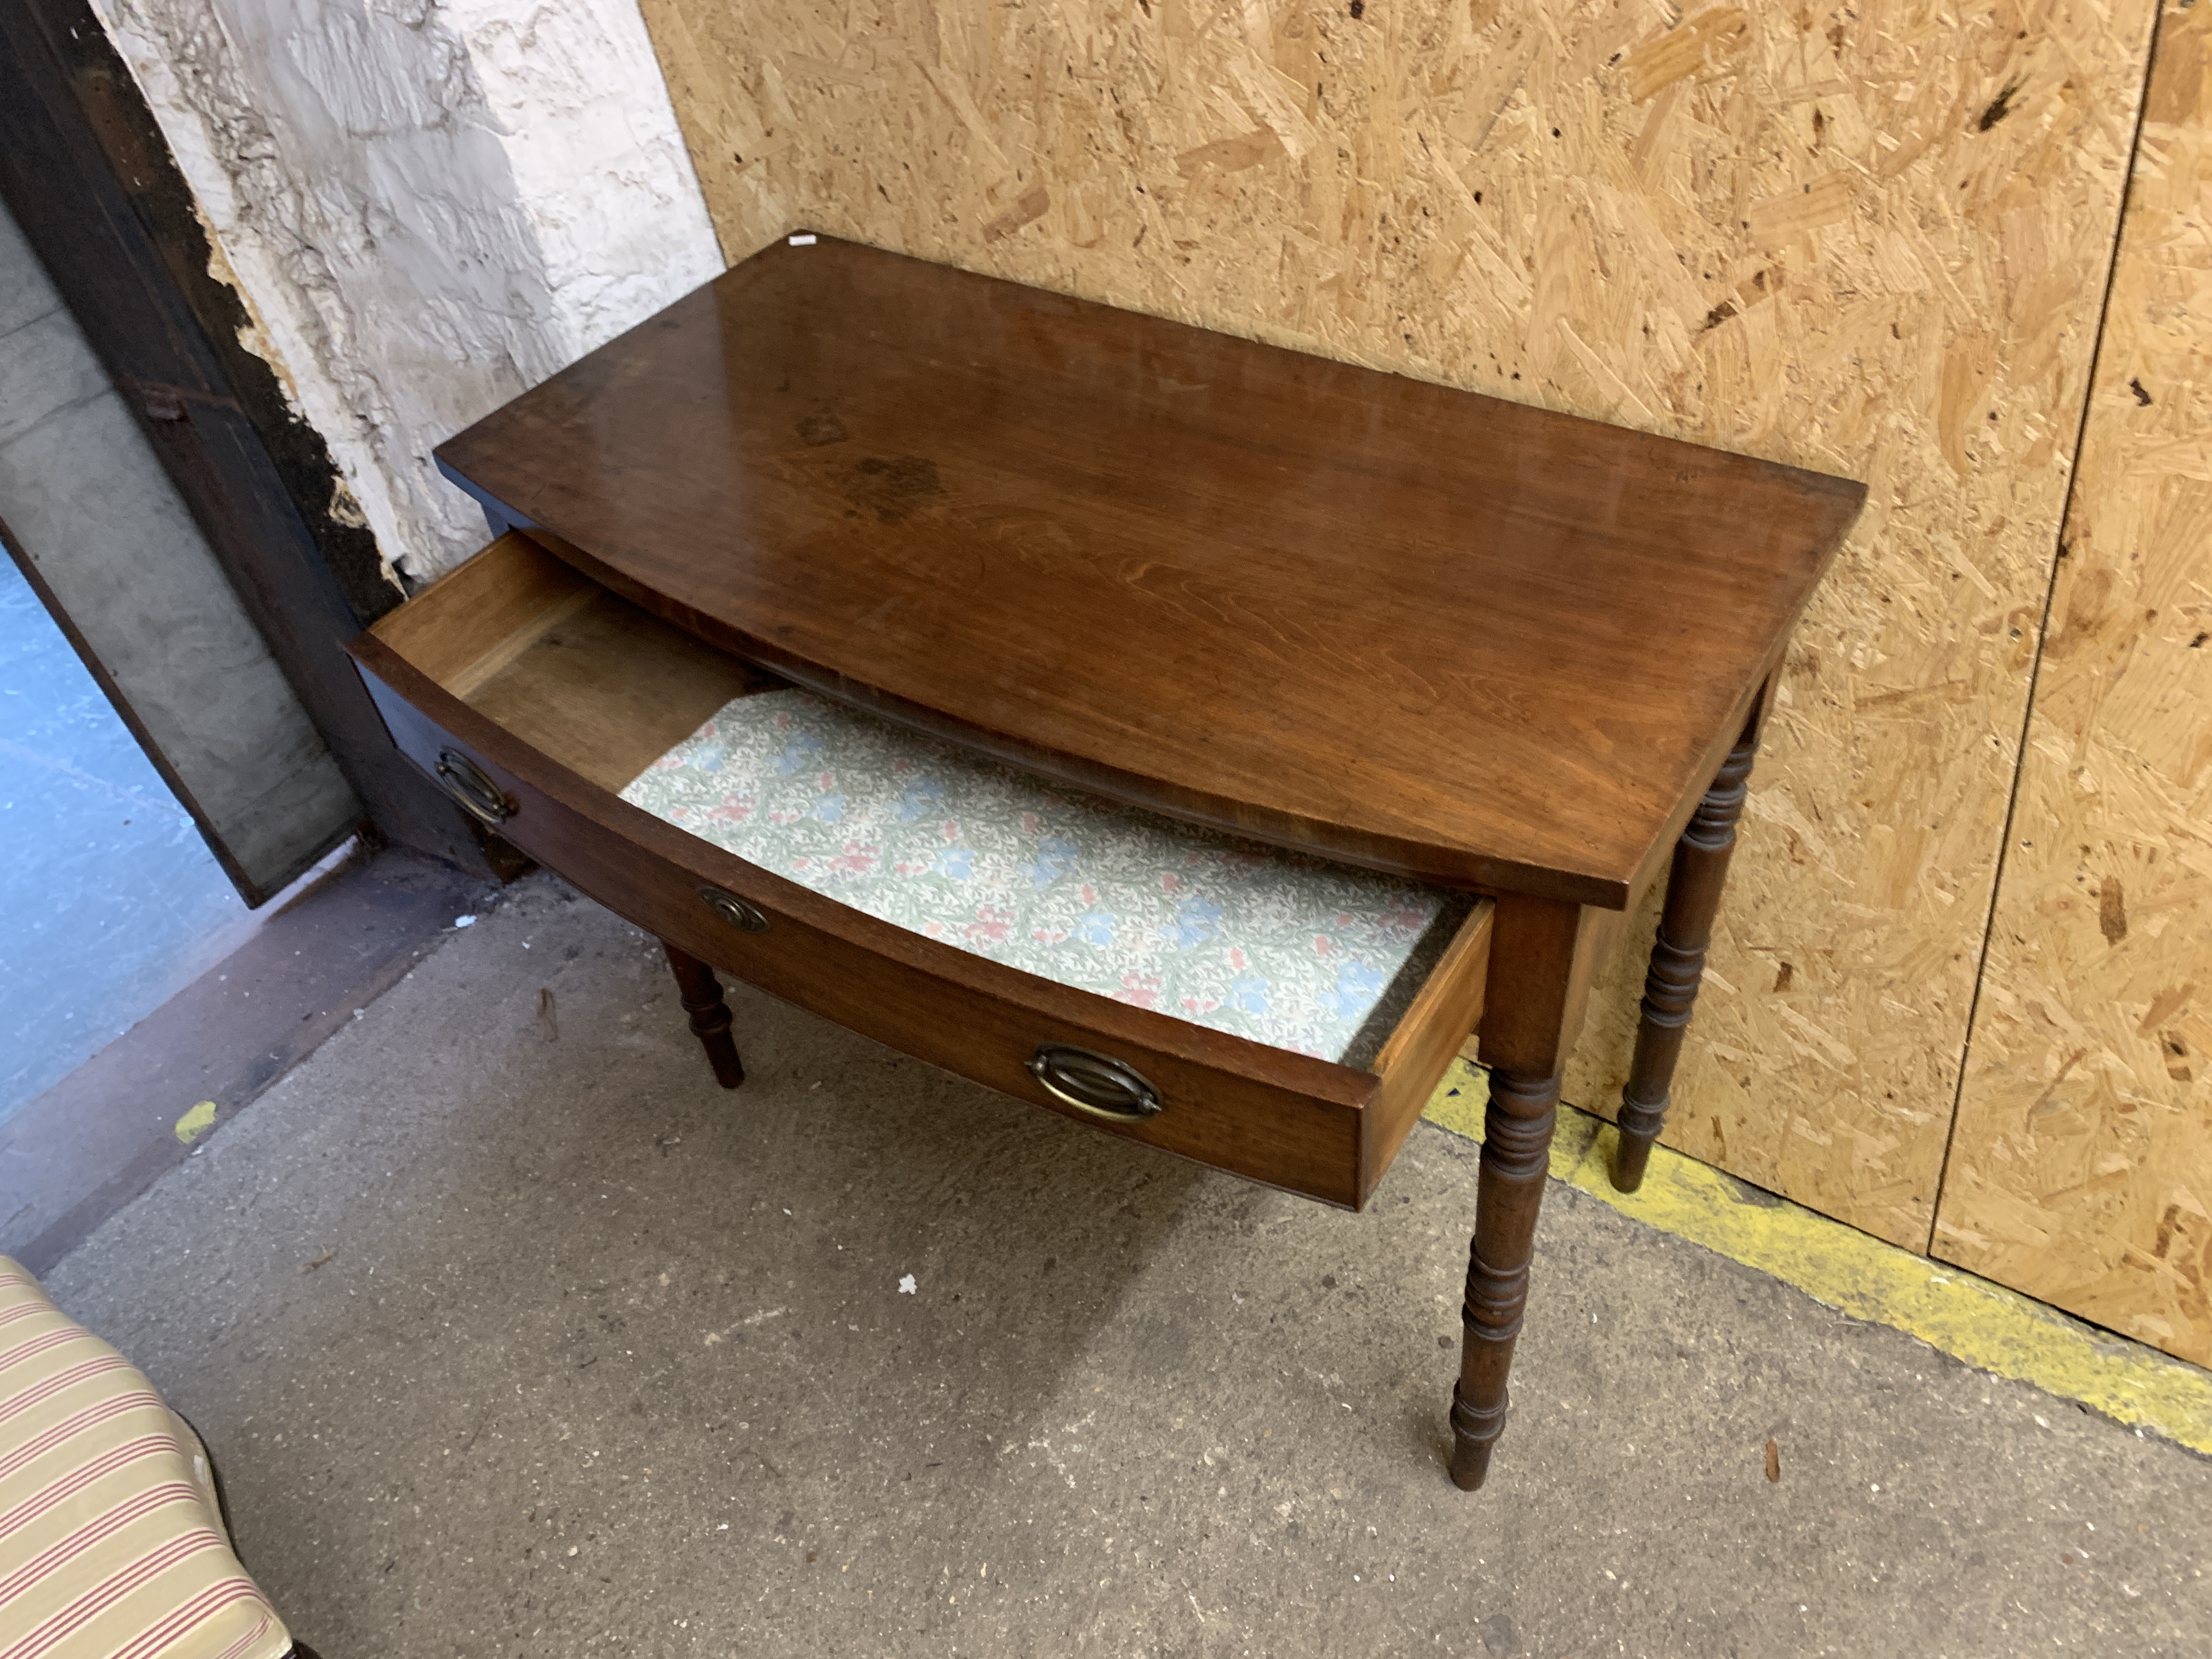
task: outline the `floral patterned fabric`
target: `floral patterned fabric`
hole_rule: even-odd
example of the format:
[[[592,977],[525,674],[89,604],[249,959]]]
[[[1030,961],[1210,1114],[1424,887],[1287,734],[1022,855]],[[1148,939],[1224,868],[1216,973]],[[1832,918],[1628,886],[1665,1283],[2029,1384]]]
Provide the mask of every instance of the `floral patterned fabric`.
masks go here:
[[[1445,894],[1389,878],[1238,841],[1077,793],[794,690],[739,697],[632,781],[621,798],[750,862],[872,915],[1040,976],[1308,1055],[1343,1060],[1429,932],[1452,911]]]

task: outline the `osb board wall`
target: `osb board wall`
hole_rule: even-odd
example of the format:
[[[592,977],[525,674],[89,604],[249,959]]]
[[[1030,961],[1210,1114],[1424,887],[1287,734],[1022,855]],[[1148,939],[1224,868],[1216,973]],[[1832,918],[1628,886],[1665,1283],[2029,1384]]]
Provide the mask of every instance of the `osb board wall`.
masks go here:
[[[1935,1248],[1938,1255],[2197,1362],[2212,1364],[2212,8],[2170,0],[2164,15],[2041,672]]]
[[[1868,480],[1870,505],[1790,660],[1669,1139],[1687,1151],[1917,1249],[1927,1243],[2029,670],[2113,233],[2153,1],[1715,8],[1685,15],[1650,0],[1364,0],[1362,6],[1142,0],[643,0],[726,254],[739,258],[789,228],[808,227],[1174,318]],[[1605,988],[1569,1097],[1599,1107],[1616,1097],[1642,949],[1632,941]]]

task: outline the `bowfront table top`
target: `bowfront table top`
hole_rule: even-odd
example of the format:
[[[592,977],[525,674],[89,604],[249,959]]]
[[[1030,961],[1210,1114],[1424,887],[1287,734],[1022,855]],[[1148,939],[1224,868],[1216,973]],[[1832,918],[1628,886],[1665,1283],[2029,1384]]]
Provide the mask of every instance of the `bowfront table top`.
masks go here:
[[[771,246],[442,446],[440,464],[495,513],[650,611],[794,682],[1122,800],[1388,872],[1617,909],[1657,866],[1731,744],[1864,493],[1862,485],[1267,346],[829,239]]]

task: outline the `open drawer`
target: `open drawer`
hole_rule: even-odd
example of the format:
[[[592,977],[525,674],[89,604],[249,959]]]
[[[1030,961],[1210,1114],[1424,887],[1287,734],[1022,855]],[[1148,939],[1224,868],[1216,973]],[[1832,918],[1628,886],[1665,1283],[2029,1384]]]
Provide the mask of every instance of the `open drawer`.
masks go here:
[[[1491,902],[1266,850],[1078,794],[815,698],[655,617],[518,534],[509,534],[380,623],[349,647],[399,749],[499,834],[610,908],[678,947],[786,1000],[947,1070],[1150,1145],[1322,1200],[1358,1207],[1371,1192],[1480,1012],[1490,939]],[[1110,953],[1135,939],[1157,973]],[[932,837],[960,857],[924,856]]]

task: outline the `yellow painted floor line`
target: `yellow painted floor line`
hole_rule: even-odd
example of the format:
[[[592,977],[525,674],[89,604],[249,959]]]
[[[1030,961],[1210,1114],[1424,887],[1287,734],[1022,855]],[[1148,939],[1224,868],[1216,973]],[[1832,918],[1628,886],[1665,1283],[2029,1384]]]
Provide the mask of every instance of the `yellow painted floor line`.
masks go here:
[[[1899,1328],[1975,1368],[2026,1382],[2198,1451],[2212,1455],[2212,1373],[2072,1318],[2050,1306],[1962,1270],[1917,1255],[1783,1199],[1748,1188],[1711,1167],[1662,1146],[1654,1150],[1643,1188],[1632,1195],[1613,1189],[1607,1171],[1616,1132],[1601,1119],[1564,1105],[1551,1153],[1551,1173],[1626,1215],[1785,1281],[1821,1303],[1856,1318]],[[1427,1106],[1429,1121],[1480,1141],[1487,1091],[1483,1073],[1456,1060]]]

